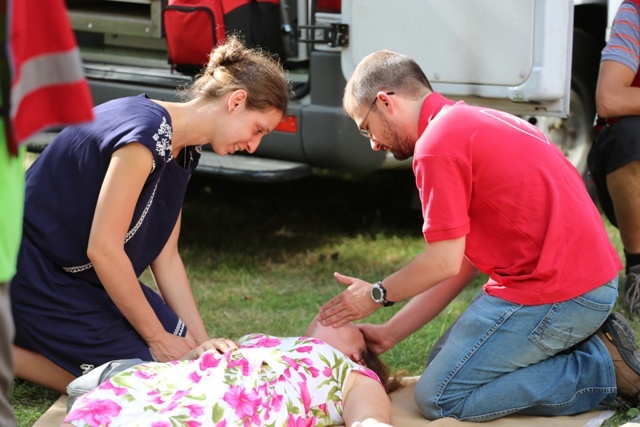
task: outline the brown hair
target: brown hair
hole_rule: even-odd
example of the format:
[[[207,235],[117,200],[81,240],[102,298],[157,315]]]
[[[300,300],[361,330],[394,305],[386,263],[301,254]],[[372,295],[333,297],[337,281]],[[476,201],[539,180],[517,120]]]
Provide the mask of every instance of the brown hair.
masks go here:
[[[385,389],[388,394],[402,387],[403,387],[403,379],[407,374],[404,372],[399,372],[392,375],[389,367],[372,351],[368,348],[362,353],[362,360],[365,364],[365,366],[375,372],[378,376]]]
[[[273,108],[285,112],[292,93],[291,86],[281,65],[274,57],[259,48],[247,48],[237,36],[229,36],[225,43],[215,47],[210,54],[209,60],[207,65],[191,86],[183,91],[183,96],[189,100],[202,96],[218,98],[229,92],[242,89],[247,92],[247,107],[254,110],[263,111]]]
[[[344,89],[343,106],[345,111],[349,116],[360,106],[369,105],[374,101],[377,91],[393,91],[397,94],[410,99],[419,99],[429,92],[433,91],[429,81],[422,69],[412,58],[406,55],[386,50],[382,50],[366,56],[357,66]]]

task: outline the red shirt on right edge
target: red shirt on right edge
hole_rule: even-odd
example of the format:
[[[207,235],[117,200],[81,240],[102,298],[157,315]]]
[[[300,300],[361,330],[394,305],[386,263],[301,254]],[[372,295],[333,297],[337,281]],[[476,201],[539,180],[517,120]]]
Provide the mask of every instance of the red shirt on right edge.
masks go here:
[[[423,231],[427,243],[458,238],[466,236],[465,256],[481,271],[490,277],[484,288],[488,294],[522,305],[537,305],[569,300],[594,289],[615,278],[622,265],[606,231],[601,215],[587,192],[581,176],[560,151],[540,130],[526,121],[507,113],[450,100],[437,93],[431,93],[423,104],[419,125],[420,136],[414,152],[413,167],[421,199],[424,220]]]

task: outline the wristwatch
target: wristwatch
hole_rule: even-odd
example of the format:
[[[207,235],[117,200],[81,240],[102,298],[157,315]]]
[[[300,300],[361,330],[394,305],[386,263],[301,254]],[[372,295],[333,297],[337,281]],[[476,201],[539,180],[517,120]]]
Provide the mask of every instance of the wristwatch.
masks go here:
[[[386,289],[382,285],[382,281],[379,281],[373,285],[371,292],[371,296],[374,301],[379,304],[385,307],[391,306],[396,302],[388,301],[386,298]]]

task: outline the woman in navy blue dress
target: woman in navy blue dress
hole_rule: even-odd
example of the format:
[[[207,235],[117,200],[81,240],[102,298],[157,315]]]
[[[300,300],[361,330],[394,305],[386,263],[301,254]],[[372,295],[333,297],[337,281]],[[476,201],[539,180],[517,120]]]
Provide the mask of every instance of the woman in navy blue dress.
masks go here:
[[[163,361],[178,359],[209,338],[195,302],[178,249],[181,209],[189,177],[197,165],[202,145],[209,144],[217,155],[233,154],[238,151],[254,152],[265,134],[269,133],[280,121],[289,101],[290,86],[280,65],[265,54],[246,48],[238,39],[230,38],[226,43],[215,48],[203,73],[185,93],[186,102],[167,102],[150,99],[144,95],[113,100],[95,108],[95,120],[89,124],[66,127],[27,171],[23,238],[18,261],[18,270],[10,289],[16,332],[14,344],[16,376],[65,393],[67,384],[85,370],[114,359],[133,358]],[[138,278],[149,266],[159,293],[139,282]]]

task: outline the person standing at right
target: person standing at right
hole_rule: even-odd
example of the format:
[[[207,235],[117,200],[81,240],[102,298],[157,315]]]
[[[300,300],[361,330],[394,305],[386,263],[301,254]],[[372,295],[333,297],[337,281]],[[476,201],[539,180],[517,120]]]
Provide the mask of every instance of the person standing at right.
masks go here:
[[[596,102],[599,132],[589,153],[588,164],[602,209],[611,223],[618,228],[624,249],[626,278],[624,282],[625,303],[630,313],[638,313],[640,309],[640,74],[639,70],[640,58],[640,0],[625,0],[621,5],[616,15],[609,40],[602,52],[601,63],[596,92]]]

